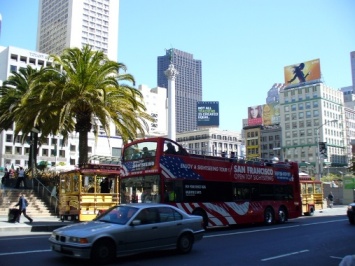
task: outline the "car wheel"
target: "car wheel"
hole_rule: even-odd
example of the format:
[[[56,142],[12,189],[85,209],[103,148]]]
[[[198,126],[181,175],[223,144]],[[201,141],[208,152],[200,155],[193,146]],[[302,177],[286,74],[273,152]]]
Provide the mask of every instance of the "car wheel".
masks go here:
[[[270,208],[266,208],[265,212],[264,213],[264,222],[266,225],[270,225],[274,223],[274,214],[272,209]]]
[[[115,257],[115,246],[113,242],[109,240],[105,239],[103,239],[96,242],[95,242],[92,248],[91,255],[92,260],[96,263],[101,264],[106,264],[112,261]]]
[[[281,223],[281,224],[286,222],[287,220],[287,215],[286,211],[284,207],[281,207],[279,210],[279,221],[277,222]]]
[[[193,238],[191,234],[184,234],[180,236],[177,243],[177,249],[180,253],[185,254],[190,252],[192,248],[193,244]]]
[[[355,224],[355,220],[354,216],[349,216],[348,219],[350,224],[354,225]]]

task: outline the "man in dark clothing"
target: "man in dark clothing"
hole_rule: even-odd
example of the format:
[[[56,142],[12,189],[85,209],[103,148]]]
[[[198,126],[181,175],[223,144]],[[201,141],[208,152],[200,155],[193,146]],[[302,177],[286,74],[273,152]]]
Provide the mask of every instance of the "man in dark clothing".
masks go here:
[[[30,222],[31,224],[33,221],[33,219],[29,217],[26,213],[26,209],[28,205],[28,203],[24,196],[20,194],[20,197],[18,203],[14,206],[19,206],[19,211],[18,215],[15,219],[15,222],[20,222],[20,217],[22,213]]]
[[[107,178],[104,178],[100,184],[101,189],[101,193],[110,193],[111,184],[112,183],[108,181]]]
[[[330,192],[328,196],[328,207],[332,208],[333,207],[333,203],[334,197],[332,192]]]

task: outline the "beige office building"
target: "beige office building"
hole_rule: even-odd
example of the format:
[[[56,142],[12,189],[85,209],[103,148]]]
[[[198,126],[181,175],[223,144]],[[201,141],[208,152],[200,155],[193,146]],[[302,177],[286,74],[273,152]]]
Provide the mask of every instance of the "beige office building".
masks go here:
[[[87,44],[91,45],[96,50],[102,50],[112,60],[117,61],[118,34],[119,16],[119,0],[39,0],[39,7],[37,41],[37,51],[48,54],[56,54],[60,55],[65,48],[72,47],[81,47]]]

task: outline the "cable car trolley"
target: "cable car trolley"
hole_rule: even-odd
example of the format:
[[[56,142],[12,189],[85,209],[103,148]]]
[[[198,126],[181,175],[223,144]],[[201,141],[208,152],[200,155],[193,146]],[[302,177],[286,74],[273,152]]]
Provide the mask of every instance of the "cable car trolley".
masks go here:
[[[115,205],[119,204],[119,177],[121,166],[116,164],[100,164],[88,163],[77,169],[60,173],[59,194],[59,214],[61,220],[89,221],[95,218],[100,213]]]

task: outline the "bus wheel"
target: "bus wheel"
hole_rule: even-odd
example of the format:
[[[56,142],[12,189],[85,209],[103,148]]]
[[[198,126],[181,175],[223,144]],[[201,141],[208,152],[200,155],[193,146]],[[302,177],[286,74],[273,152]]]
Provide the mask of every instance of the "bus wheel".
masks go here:
[[[287,215],[286,211],[284,207],[280,207],[278,214],[279,214],[279,218],[278,222],[281,223],[281,224],[286,222],[287,220]]]
[[[264,222],[266,225],[270,225],[274,223],[274,215],[273,210],[269,207],[267,208],[266,209],[264,213]]]
[[[198,210],[194,210],[192,214],[194,215],[201,216],[202,216],[203,220],[203,224],[205,230],[208,225],[208,219],[206,214],[205,211],[204,211],[200,209],[196,209]]]

